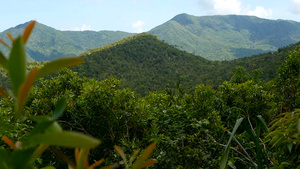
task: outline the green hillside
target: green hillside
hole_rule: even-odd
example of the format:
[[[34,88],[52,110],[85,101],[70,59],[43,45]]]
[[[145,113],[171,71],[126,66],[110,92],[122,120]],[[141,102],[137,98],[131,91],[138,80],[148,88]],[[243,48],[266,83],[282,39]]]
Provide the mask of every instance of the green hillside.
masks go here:
[[[101,31],[97,32],[93,31],[60,31],[42,24],[37,23],[33,32],[27,45],[27,51],[29,60],[43,61],[52,60],[59,57],[71,56],[75,56],[90,49],[109,44],[117,41],[123,38],[133,35],[134,34],[118,31]],[[12,28],[0,33],[0,39],[2,39],[8,43],[9,41],[6,35],[6,32],[9,32],[15,37],[20,34],[28,23],[25,23]],[[7,54],[8,50],[1,45],[0,50]]]
[[[180,50],[158,39],[157,36],[147,33],[143,33],[122,40],[104,47],[93,49],[80,55],[86,61],[81,65],[73,69],[78,72],[80,76],[90,77],[99,80],[103,80],[112,76],[122,80],[123,87],[129,87],[138,93],[143,95],[150,91],[160,91],[164,90],[166,86],[174,87],[176,82],[180,81],[182,86],[188,88],[193,87],[200,83],[209,84],[216,88],[225,80],[229,80],[233,74],[233,68],[236,66],[244,66],[248,72],[260,68],[263,72],[262,78],[268,80],[275,77],[275,67],[281,63],[291,47],[283,48],[278,52],[262,54],[257,56],[243,58],[231,61],[210,61],[203,58]]]
[[[277,49],[300,41],[300,23],[298,22],[283,20],[273,20],[263,19],[252,16],[229,15],[219,16],[206,16],[198,17],[186,14],[179,14],[169,21],[149,31],[150,33],[158,35],[159,38],[167,42],[191,53],[194,53],[210,60],[229,60],[254,55],[271,51],[276,51]]]

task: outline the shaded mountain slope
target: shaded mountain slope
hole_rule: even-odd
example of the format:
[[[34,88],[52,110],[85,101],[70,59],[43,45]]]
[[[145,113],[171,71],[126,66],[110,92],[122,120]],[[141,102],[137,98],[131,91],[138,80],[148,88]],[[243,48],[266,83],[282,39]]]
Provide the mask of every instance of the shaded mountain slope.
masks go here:
[[[277,52],[263,54],[251,57],[243,58],[231,61],[210,61],[203,58],[180,50],[160,40],[155,36],[147,33],[143,33],[127,38],[115,43],[102,47],[90,50],[79,56],[86,60],[82,65],[73,68],[80,75],[101,80],[106,79],[112,76],[122,80],[123,87],[129,87],[138,93],[143,95],[150,91],[160,91],[165,89],[165,86],[174,86],[176,82],[181,81],[181,85],[186,88],[194,87],[198,84],[203,83],[212,85],[216,87],[225,80],[229,80],[233,74],[233,67],[238,66],[244,66],[249,72],[260,67],[264,73],[262,79],[269,80],[276,75],[275,67],[280,64],[293,46],[282,48]]]

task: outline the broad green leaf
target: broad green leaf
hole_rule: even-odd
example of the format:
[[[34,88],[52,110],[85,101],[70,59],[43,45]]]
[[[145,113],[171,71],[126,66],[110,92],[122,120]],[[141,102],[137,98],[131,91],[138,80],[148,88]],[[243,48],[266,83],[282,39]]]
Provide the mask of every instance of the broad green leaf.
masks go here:
[[[143,150],[143,152],[140,157],[136,160],[132,166],[133,169],[139,169],[145,162],[150,156],[154,149],[156,145],[156,142],[155,142],[151,144],[147,147],[147,148]]]
[[[8,96],[5,90],[3,90],[5,89],[0,86],[0,95],[5,98],[8,98]]]
[[[33,121],[34,121],[38,123],[46,122],[50,122],[51,121],[49,117],[42,115],[38,115],[34,116],[30,116],[25,118]]]
[[[33,164],[30,162],[31,156],[32,155],[34,150],[32,149],[27,149],[25,150],[20,150],[16,151],[13,153],[12,154],[13,158],[12,156],[12,160],[13,168],[16,169],[34,169]]]
[[[29,23],[24,31],[22,38],[23,37],[23,39],[22,39],[24,44],[26,44],[27,41],[36,23],[36,21],[33,21]]]
[[[10,79],[14,96],[17,96],[20,86],[24,83],[26,76],[26,64],[25,51],[23,43],[21,37],[18,37],[13,43],[13,44],[10,55],[9,54],[8,65],[8,72]]]
[[[41,144],[56,146],[59,146],[73,148],[79,147],[80,148],[94,148],[100,144],[100,140],[94,138],[80,133],[70,132],[62,131],[64,132],[47,132],[43,134],[38,134],[34,135],[24,142],[23,146],[30,148],[30,147],[34,147]]]
[[[61,126],[55,121],[52,123],[52,125],[45,129],[45,132],[62,132],[63,130]]]
[[[45,130],[51,126],[54,122],[52,121],[45,121],[41,123],[38,123],[30,133],[28,137],[30,138],[31,136],[36,134],[44,132]]]
[[[53,115],[51,119],[53,121],[57,120],[63,113],[65,109],[66,105],[66,100],[65,98],[61,98],[61,100],[60,98],[56,104],[55,109],[53,113]]]
[[[18,102],[18,109],[20,109],[23,105],[31,88],[34,83],[36,76],[38,73],[38,69],[36,68],[32,70],[27,77],[25,81],[19,88],[17,100]]]
[[[3,69],[8,70],[8,66],[7,63],[8,65],[7,58],[2,54],[4,53],[0,52],[0,65]]]
[[[11,160],[11,156],[10,156],[11,154],[5,150],[4,149],[0,149],[0,168],[3,169],[11,169],[11,167],[9,167],[9,163],[13,162]]]
[[[61,69],[78,65],[79,64],[83,63],[84,60],[80,58],[60,58],[62,59],[58,59],[51,62],[46,63],[40,70],[38,75],[37,76],[38,78],[43,77],[50,74],[55,72]]]
[[[42,169],[56,169],[56,168],[52,166],[49,166],[41,168]]]
[[[234,135],[238,128],[241,124],[243,122],[244,118],[241,118],[237,120],[234,127],[230,137],[225,148],[225,150],[221,158],[220,165],[220,169],[225,169],[227,165],[228,158],[230,147],[230,145]]]

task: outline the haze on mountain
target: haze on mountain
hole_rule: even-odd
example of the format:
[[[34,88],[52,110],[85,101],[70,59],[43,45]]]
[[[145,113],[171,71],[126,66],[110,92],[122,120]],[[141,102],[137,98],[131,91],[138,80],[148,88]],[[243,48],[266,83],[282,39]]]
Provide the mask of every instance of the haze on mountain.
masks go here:
[[[76,56],[92,48],[95,48],[100,46],[104,46],[111,43],[115,42],[123,38],[133,35],[133,33],[129,33],[120,31],[98,31],[100,32],[92,31],[62,31],[52,28],[40,23],[36,23],[35,27],[28,42],[26,46],[27,50],[27,54],[28,60],[43,61],[49,61],[61,57]],[[10,42],[6,34],[7,32],[11,33],[13,37],[18,36],[24,30],[26,26],[29,22],[25,23],[17,26],[0,33],[0,38],[6,42]],[[0,44],[0,50],[3,51],[7,56],[8,50]]]
[[[229,60],[271,51],[276,51],[277,49],[300,41],[300,23],[298,22],[286,20],[272,20],[259,18],[254,16],[236,15],[228,15],[204,16],[198,17],[186,14],[180,14],[165,23],[150,30],[149,33],[156,34],[162,40],[164,40],[170,44],[177,46],[181,49],[194,54],[199,55],[210,60]]]
[[[258,54],[271,51],[276,51],[277,49],[300,41],[300,22],[284,20],[273,20],[263,19],[252,16],[231,15],[205,16],[198,17],[186,14],[179,14],[170,20],[150,30],[149,33],[157,35],[159,39],[166,41],[166,42],[190,53],[192,53],[210,60],[230,60]],[[52,60],[59,57],[74,56],[78,55],[90,49],[106,45],[135,34],[118,31],[60,31],[42,24],[37,23],[29,41],[27,47],[28,56],[29,60],[44,61]],[[10,32],[15,37],[22,31],[27,23],[25,23],[0,33],[0,38],[9,43],[6,32]],[[0,50],[7,54],[8,50],[0,44]]]

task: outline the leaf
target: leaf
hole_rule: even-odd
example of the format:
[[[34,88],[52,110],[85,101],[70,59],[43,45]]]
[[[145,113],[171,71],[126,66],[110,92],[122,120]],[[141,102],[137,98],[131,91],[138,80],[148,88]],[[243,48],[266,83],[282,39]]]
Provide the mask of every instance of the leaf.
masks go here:
[[[133,169],[139,169],[141,166],[145,161],[145,159],[146,161],[148,157],[149,158],[154,149],[156,145],[156,142],[155,142],[151,144],[143,151],[143,152],[140,157],[136,160],[132,166]]]
[[[19,88],[24,82],[26,77],[26,64],[25,51],[23,43],[20,36],[13,42],[13,44],[8,61],[8,72],[10,79],[14,96],[17,96]]]
[[[10,48],[8,44],[6,43],[1,39],[0,38],[0,43],[5,46],[5,47]]]
[[[88,148],[82,148],[79,153],[78,160],[77,162],[76,160],[76,169],[83,169],[88,167],[88,156],[90,149]]]
[[[42,169],[56,169],[56,168],[52,166],[49,166],[41,168]]]
[[[155,160],[148,160],[148,161],[143,164],[142,164],[140,168],[144,168],[157,163],[157,161]]]
[[[7,64],[7,59],[0,51],[0,65],[1,65],[3,69],[8,70],[8,64],[7,66],[8,62]]]
[[[5,89],[0,86],[0,95],[5,98],[8,98],[8,96],[5,90],[3,90]]]
[[[76,147],[83,148],[94,148],[100,144],[100,140],[94,138],[80,133],[61,131],[63,132],[51,132],[42,134],[38,134],[34,135],[27,140],[23,144],[24,147],[29,147],[27,148],[38,146],[36,145],[42,144],[55,146],[59,146],[73,148],[78,148]]]
[[[11,168],[18,169],[32,169],[34,168],[32,163],[29,162],[32,160],[30,160],[33,153],[33,149],[25,149],[27,150],[22,150],[14,151],[14,153],[12,155],[13,167]]]
[[[66,99],[64,98],[60,98],[57,102],[55,108],[54,113],[53,111],[53,116],[51,118],[52,121],[54,121],[58,119],[63,113],[66,107]]]
[[[38,123],[30,133],[28,137],[30,138],[31,136],[36,134],[41,133],[45,131],[45,129],[49,128],[54,122],[52,121],[44,121],[46,122]]]
[[[75,169],[75,165],[73,161],[69,159],[69,157],[59,150],[53,147],[48,148],[53,152],[59,157],[67,164],[68,164],[69,169]]]
[[[288,145],[287,143],[287,147],[290,153],[292,152],[293,144],[294,143],[289,143]]]
[[[39,70],[36,68],[32,70],[27,77],[24,83],[20,86],[17,97],[18,108],[21,109],[21,107],[22,107],[29,92],[31,88],[34,83],[36,76],[37,75]]]
[[[122,148],[116,145],[115,144],[114,148],[117,152],[122,158],[126,167],[125,168],[129,167],[128,166],[126,157],[123,150],[122,149]]]
[[[100,159],[102,160],[99,160],[91,165],[91,166],[88,167],[88,169],[93,169],[97,166],[104,162],[104,159]]]
[[[260,122],[267,133],[270,133],[269,129],[266,123],[265,122],[264,118],[260,115],[257,116],[258,120],[259,118],[259,122]]]
[[[12,36],[8,31],[7,34],[7,35],[9,39],[10,39],[13,44],[14,40]]]
[[[10,168],[8,163],[11,163],[11,156],[10,156],[11,154],[5,150],[4,149],[0,149],[0,168],[3,169],[11,169],[11,166]]]
[[[36,77],[40,78],[55,72],[63,68],[65,68],[75,66],[79,64],[83,63],[84,60],[80,58],[60,58],[62,59],[58,59],[51,62],[46,63],[40,70],[38,76]]]
[[[16,150],[16,147],[13,141],[7,137],[6,136],[2,136],[2,140],[10,147],[14,150]]]
[[[238,128],[241,124],[243,122],[244,118],[241,118],[237,120],[233,129],[231,133],[231,135],[229,139],[225,148],[225,150],[221,158],[220,165],[220,169],[225,169],[227,165],[228,158],[230,147],[230,145],[234,135]]]
[[[130,166],[132,163],[135,159],[139,152],[139,150],[135,150],[137,151],[134,151],[130,158],[130,162],[129,160]]]
[[[23,35],[23,42],[25,45],[27,41],[36,23],[36,21],[33,21],[29,23],[25,29]]]
[[[239,146],[243,151],[250,161],[253,166],[256,166],[256,164],[252,159],[251,157],[246,150],[242,145],[235,137],[234,135],[233,138],[235,141],[236,142],[237,142]],[[229,133],[231,134],[230,131]]]

